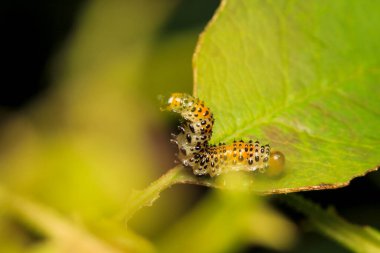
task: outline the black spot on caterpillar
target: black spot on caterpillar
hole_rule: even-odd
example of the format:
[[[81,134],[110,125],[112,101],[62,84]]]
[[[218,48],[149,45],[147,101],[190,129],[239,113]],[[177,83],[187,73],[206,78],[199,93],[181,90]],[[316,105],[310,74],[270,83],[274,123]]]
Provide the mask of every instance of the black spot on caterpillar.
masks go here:
[[[204,175],[208,174],[212,177],[230,171],[255,171],[264,172],[270,167],[277,171],[281,171],[285,163],[285,156],[279,151],[272,152],[269,144],[263,145],[258,141],[253,142],[252,140],[245,142],[241,140],[228,145],[221,143],[218,145],[208,145],[211,138],[214,119],[213,115],[209,108],[204,105],[204,102],[190,95],[181,93],[174,93],[167,99],[161,107],[161,110],[166,110],[178,113],[184,118],[184,122],[179,126],[180,133],[173,136],[172,142],[176,144],[180,152],[178,152],[178,159],[184,166],[192,168],[195,175]]]

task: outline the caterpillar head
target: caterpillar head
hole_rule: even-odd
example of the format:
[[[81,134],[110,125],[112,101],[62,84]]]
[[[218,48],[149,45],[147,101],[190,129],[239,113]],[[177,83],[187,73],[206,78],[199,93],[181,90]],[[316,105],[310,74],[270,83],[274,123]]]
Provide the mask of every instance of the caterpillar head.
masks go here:
[[[159,98],[161,102],[161,107],[159,108],[163,111],[168,110],[166,111],[180,112],[186,107],[194,103],[194,98],[191,96],[187,94],[181,93],[174,93],[168,98],[166,98],[162,96],[160,97]]]

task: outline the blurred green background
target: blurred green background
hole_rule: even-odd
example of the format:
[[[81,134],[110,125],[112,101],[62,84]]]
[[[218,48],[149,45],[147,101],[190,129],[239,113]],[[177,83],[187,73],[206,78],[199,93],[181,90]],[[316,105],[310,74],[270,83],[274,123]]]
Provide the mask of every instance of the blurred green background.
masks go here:
[[[219,1],[163,1],[125,1],[121,0],[101,1],[2,1],[2,49],[5,66],[2,70],[0,123],[0,252],[86,252],[80,248],[66,248],[67,244],[61,242],[63,228],[53,228],[60,223],[47,219],[39,223],[36,214],[54,213],[80,227],[84,227],[100,238],[123,252],[136,251],[149,251],[149,243],[127,230],[122,218],[131,190],[144,188],[173,166],[175,148],[168,142],[170,133],[175,130],[178,118],[159,112],[157,96],[179,91],[192,93],[192,75],[191,60],[198,36],[218,6]],[[176,252],[176,243],[187,241],[178,234],[185,228],[194,233],[219,209],[219,195],[200,187],[181,185],[165,191],[154,205],[137,213],[127,227],[146,238],[155,242],[167,252]],[[355,180],[348,189],[304,194],[325,205],[334,204],[340,212],[354,222],[380,227],[379,211],[380,203],[374,203],[368,195],[379,196],[378,176],[370,174],[369,178]],[[346,250],[314,233],[302,233],[295,247],[288,252],[347,252]],[[228,237],[233,242],[223,250],[214,247],[214,252],[274,252],[247,242],[235,247],[235,236]],[[270,220],[282,224],[280,230],[295,232],[293,226],[280,215],[275,212]],[[298,224],[302,220],[296,213],[281,206],[277,206]],[[219,225],[232,214],[226,211],[212,221]],[[257,200],[246,206],[262,206],[266,214],[271,208]],[[29,201],[49,209],[41,212],[29,205]],[[222,231],[235,226],[227,223],[218,227]],[[259,245],[275,246],[261,238]],[[190,216],[182,219],[194,206],[198,207]],[[247,201],[238,197],[239,205]],[[24,213],[35,213],[29,219]],[[353,198],[357,193],[361,200]]]

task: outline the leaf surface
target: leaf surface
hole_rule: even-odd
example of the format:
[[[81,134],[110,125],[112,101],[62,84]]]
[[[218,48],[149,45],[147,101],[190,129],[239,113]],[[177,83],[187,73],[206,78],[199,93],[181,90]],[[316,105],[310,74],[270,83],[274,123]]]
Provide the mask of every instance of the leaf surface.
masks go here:
[[[204,100],[213,111],[216,119],[212,143],[229,142],[235,139],[257,139],[271,145],[273,149],[282,151],[286,157],[286,168],[283,176],[263,183],[253,179],[252,186],[258,191],[273,192],[288,192],[313,189],[335,188],[347,185],[351,179],[376,169],[380,162],[380,137],[379,133],[380,119],[380,48],[379,17],[380,2],[366,1],[302,1],[224,0],[210,23],[200,38],[194,57],[194,94]]]

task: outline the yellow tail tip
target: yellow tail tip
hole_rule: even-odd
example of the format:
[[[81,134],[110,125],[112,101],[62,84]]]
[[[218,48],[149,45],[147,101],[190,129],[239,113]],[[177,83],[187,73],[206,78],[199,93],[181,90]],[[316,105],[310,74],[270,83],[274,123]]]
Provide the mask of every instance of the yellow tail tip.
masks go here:
[[[273,151],[272,153],[271,151],[269,162],[269,167],[267,171],[268,176],[277,176],[281,174],[284,170],[285,164],[285,158],[284,154],[279,151]]]

